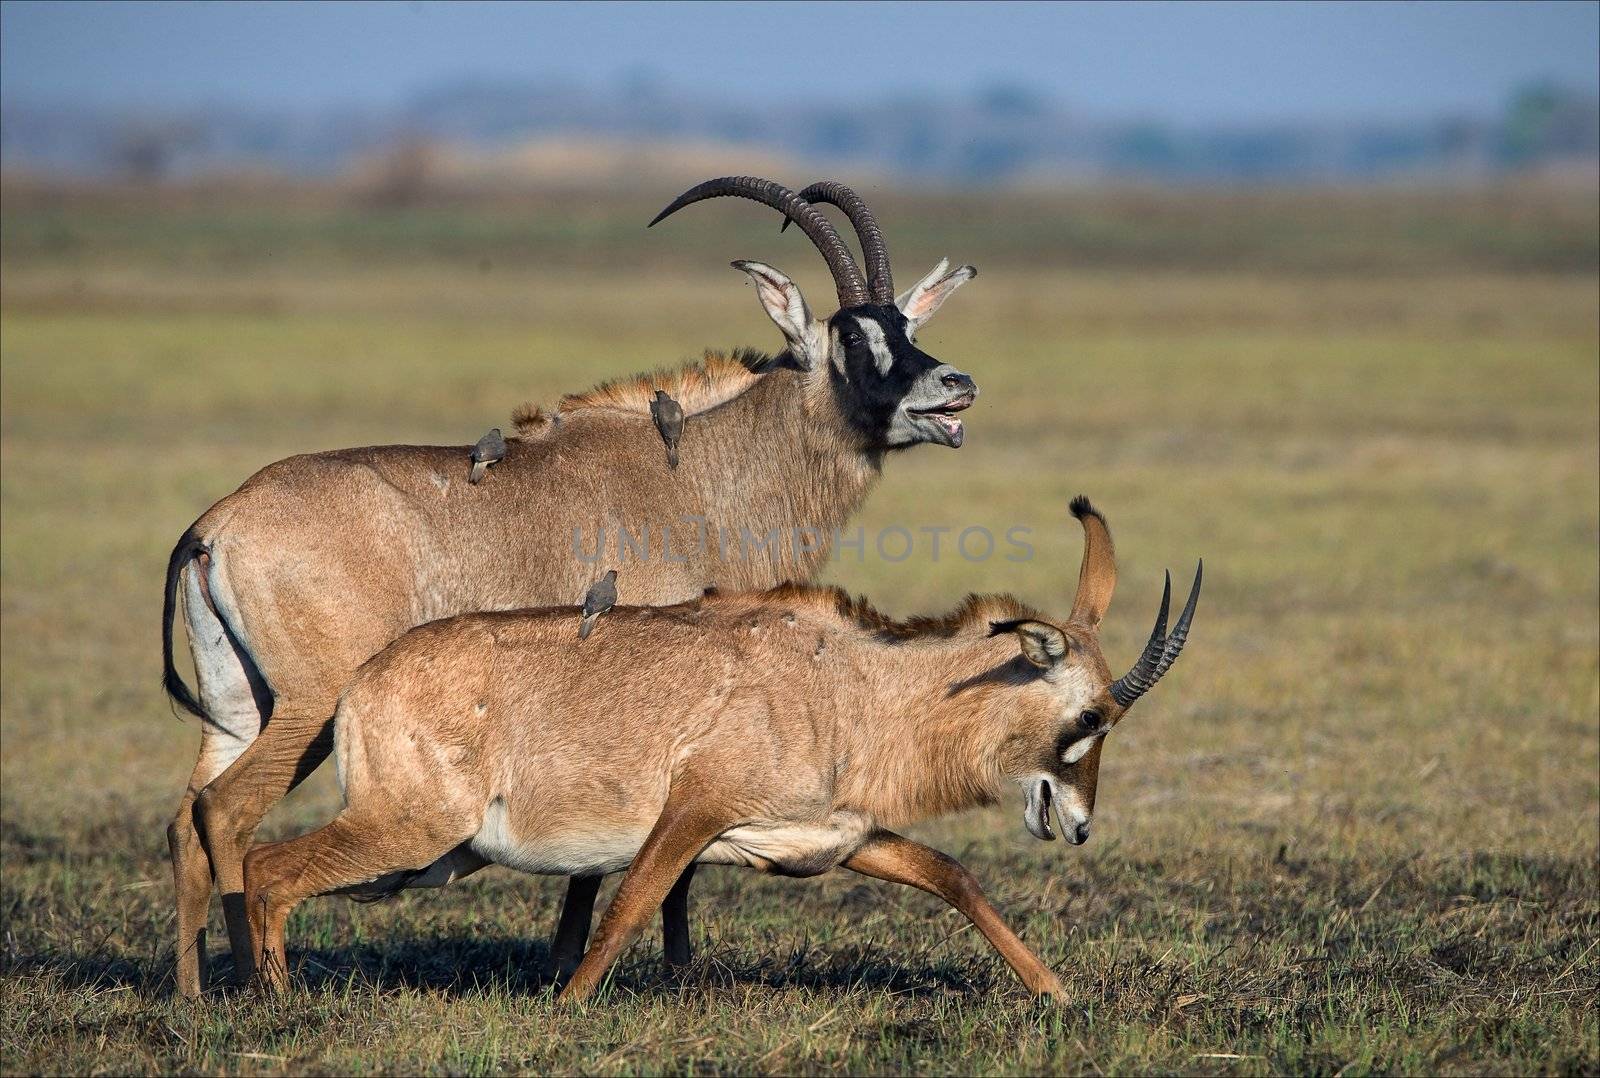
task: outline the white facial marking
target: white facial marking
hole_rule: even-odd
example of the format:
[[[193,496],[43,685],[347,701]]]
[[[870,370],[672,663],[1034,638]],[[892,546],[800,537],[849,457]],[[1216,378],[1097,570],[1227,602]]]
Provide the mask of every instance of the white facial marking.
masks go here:
[[[882,326],[872,319],[855,319],[872,352],[880,375],[886,375],[895,361],[889,346]]]
[[[1063,763],[1068,764],[1074,764],[1083,758],[1095,742],[1103,735],[1098,734],[1091,737],[1083,738],[1075,742],[1064,751],[1061,756]]]
[[[847,371],[846,366],[847,352],[842,339],[844,333],[840,332],[840,339],[836,342],[836,346],[831,349],[831,362],[835,369],[841,377],[847,378]]]

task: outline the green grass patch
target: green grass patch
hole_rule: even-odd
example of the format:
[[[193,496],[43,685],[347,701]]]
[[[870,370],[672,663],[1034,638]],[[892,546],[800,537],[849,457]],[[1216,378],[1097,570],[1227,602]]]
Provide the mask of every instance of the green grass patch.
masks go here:
[[[1382,198],[1098,196],[1037,201],[888,200],[884,216],[905,278],[947,252],[984,267],[921,340],[983,385],[962,451],[927,449],[892,459],[860,525],[1031,527],[1033,561],[836,560],[824,574],[898,613],[945,610],[968,590],[1005,590],[1056,611],[1069,602],[1079,549],[1065,501],[1088,492],[1113,522],[1123,574],[1104,634],[1108,655],[1132,660],[1153,612],[1163,570],[1206,556],[1207,591],[1185,659],[1107,744],[1093,843],[1077,851],[1028,841],[1011,806],[929,826],[918,835],[964,860],[1070,989],[1057,1006],[1032,1004],[977,934],[927,896],[838,873],[811,882],[703,871],[695,891],[696,963],[671,977],[645,939],[626,954],[609,993],[583,1011],[556,1010],[540,971],[560,885],[493,870],[455,887],[371,906],[313,900],[289,926],[298,989],[280,1001],[218,992],[196,1005],[170,998],[171,894],[162,830],[193,759],[196,727],[173,717],[157,690],[160,584],[167,551],[188,522],[262,465],[293,452],[385,441],[469,443],[518,404],[728,345],[777,342],[727,257],[765,257],[797,270],[817,306],[829,295],[804,244],[730,211],[642,234],[653,205],[446,206],[380,215],[341,205],[7,205],[0,231],[6,302],[0,316],[0,909],[0,1070],[50,1072],[1333,1073],[1600,1072],[1600,834],[1600,350],[1593,204],[1492,193],[1439,201],[1396,192]],[[325,820],[335,804],[330,776],[320,773],[268,820],[267,834],[291,834]]]

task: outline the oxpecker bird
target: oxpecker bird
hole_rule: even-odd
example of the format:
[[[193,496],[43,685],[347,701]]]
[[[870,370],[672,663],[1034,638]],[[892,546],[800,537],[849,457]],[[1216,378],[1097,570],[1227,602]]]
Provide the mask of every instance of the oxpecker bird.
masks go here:
[[[615,605],[617,598],[616,582],[617,571],[612,569],[590,587],[586,594],[582,609],[582,617],[578,634],[580,640],[588,638],[600,616],[610,610]]]
[[[506,454],[506,443],[499,428],[493,428],[476,442],[471,453],[471,468],[468,481],[473,484],[479,483],[486,474],[490,466],[502,460]]]
[[[666,457],[670,468],[676,469],[679,459],[678,446],[684,427],[684,414],[680,404],[663,390],[657,389],[650,406],[652,417],[666,447]]]

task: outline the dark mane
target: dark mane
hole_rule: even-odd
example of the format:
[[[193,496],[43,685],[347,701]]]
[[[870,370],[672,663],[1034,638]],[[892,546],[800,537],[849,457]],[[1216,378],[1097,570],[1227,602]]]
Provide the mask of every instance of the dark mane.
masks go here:
[[[833,615],[877,637],[884,643],[904,643],[919,639],[948,639],[970,630],[986,634],[991,620],[1030,619],[1046,620],[1044,616],[1009,595],[969,593],[949,613],[938,616],[919,615],[897,620],[877,610],[864,596],[853,596],[838,586],[802,585],[787,583],[759,594],[761,605],[786,604]]]

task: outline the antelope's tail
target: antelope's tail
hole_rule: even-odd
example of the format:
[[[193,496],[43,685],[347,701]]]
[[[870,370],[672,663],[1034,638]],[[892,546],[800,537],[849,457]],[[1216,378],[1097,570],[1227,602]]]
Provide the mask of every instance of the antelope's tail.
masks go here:
[[[209,719],[205,709],[178,673],[173,662],[173,643],[177,588],[181,571],[188,563],[207,549],[192,527],[184,533],[171,553],[166,572],[162,619],[163,683],[165,691],[178,706],[202,719]]]

